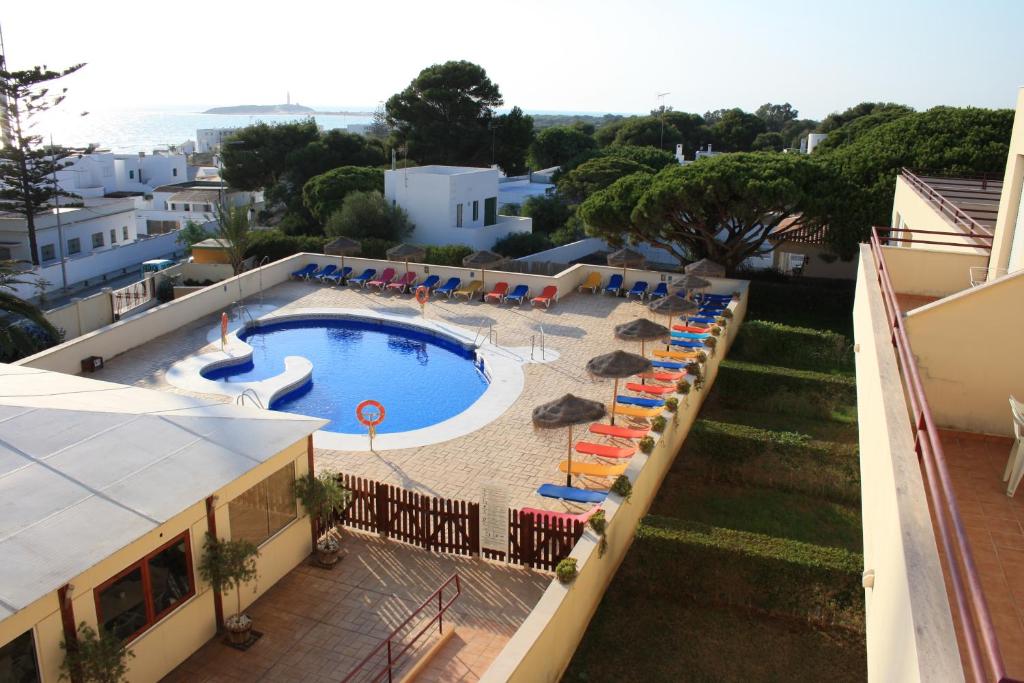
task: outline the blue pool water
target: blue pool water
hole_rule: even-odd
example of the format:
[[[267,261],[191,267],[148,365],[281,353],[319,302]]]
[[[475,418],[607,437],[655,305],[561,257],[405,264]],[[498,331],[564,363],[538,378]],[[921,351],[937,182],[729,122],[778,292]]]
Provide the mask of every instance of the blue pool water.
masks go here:
[[[392,433],[427,427],[456,415],[471,406],[486,390],[488,381],[477,365],[474,353],[442,338],[379,323],[350,320],[287,321],[276,325],[264,325],[238,335],[254,349],[252,362],[213,370],[203,374],[208,379],[227,382],[252,382],[276,376],[284,371],[284,356],[303,356],[313,363],[312,381],[274,401],[271,409],[329,419],[330,423],[325,429],[332,432],[366,434],[367,429],[356,420],[355,407],[365,399],[378,400],[386,409],[386,419],[377,428],[377,433]]]

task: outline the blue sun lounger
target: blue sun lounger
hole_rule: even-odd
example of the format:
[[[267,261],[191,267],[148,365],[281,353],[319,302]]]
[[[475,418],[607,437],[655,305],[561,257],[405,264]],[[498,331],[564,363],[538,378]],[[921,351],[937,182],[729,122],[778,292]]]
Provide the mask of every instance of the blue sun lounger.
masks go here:
[[[352,273],[352,267],[346,266],[345,268],[336,270],[335,272],[322,278],[322,281],[326,282],[330,282],[334,284],[342,284],[347,277]]]
[[[649,296],[651,300],[652,300],[664,297],[668,295],[667,283],[661,281],[656,287]]]
[[[617,297],[621,293],[623,286],[623,277],[619,273],[611,276],[608,285],[603,289],[604,293],[610,293]]]
[[[711,333],[696,333],[680,331],[673,331],[670,335],[674,338],[693,340],[701,340],[709,337]]]
[[[607,492],[581,489],[573,487],[555,485],[553,484],[544,484],[538,488],[537,493],[543,497],[554,498],[573,502],[588,503],[599,503],[604,501],[607,496]]]
[[[682,340],[677,340],[673,339],[670,343],[672,346],[676,346],[684,348],[695,349],[700,349],[704,348],[704,343],[700,341]]]
[[[452,277],[447,280],[443,286],[439,287],[434,292],[439,295],[444,295],[450,299],[452,294],[458,289],[461,283],[461,279],[457,277]]]
[[[521,305],[528,296],[529,292],[528,285],[521,284],[516,286],[512,292],[506,295],[504,301],[508,302],[511,300]]]
[[[629,405],[633,405],[648,408],[661,407],[665,405],[665,401],[660,399],[635,397],[631,396],[620,395],[616,397],[616,401],[618,404]]]
[[[645,281],[637,281],[630,290],[626,294],[627,299],[632,296],[636,296],[641,299],[645,297],[649,284]]]
[[[367,268],[359,275],[355,277],[350,277],[347,284],[350,286],[357,286],[362,287],[376,275],[376,270],[371,268]]]
[[[713,324],[717,322],[717,318],[713,317],[700,316],[694,317],[688,317],[684,316],[680,318],[685,321],[706,324]]]
[[[291,278],[298,279],[306,279],[310,274],[314,273],[317,269],[317,265],[314,263],[310,263],[305,266],[301,269],[293,272],[290,275]]]
[[[336,265],[332,264],[329,264],[320,271],[310,276],[311,278],[319,279],[322,283],[325,278],[331,277],[338,269]]]
[[[672,361],[652,360],[651,363],[652,367],[666,369],[677,370],[681,370],[688,366],[686,363]]]

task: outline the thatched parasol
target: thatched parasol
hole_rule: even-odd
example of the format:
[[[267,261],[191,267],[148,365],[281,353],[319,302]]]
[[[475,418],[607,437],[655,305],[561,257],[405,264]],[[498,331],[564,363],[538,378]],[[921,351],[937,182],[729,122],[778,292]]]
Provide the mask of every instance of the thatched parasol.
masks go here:
[[[629,377],[650,370],[652,366],[650,360],[642,356],[618,350],[613,352],[592,358],[586,363],[586,370],[592,375],[604,378],[614,378],[614,383],[611,407],[610,423],[614,425],[618,385],[618,379]]]
[[[639,341],[641,345],[641,355],[644,355],[645,351],[644,345],[646,341],[651,340],[662,339],[670,336],[670,330],[664,326],[653,322],[645,318],[639,318],[627,323],[617,325],[614,330],[615,337],[621,340],[628,341]]]
[[[671,286],[678,289],[685,289],[688,297],[692,290],[697,290],[706,288],[711,286],[710,282],[696,275],[690,274],[684,274],[683,276],[672,281]]]
[[[649,304],[649,309],[654,313],[667,315],[668,328],[671,328],[671,319],[673,315],[680,315],[692,313],[698,310],[698,306],[694,303],[676,293],[661,298]]]
[[[463,267],[470,268],[479,268],[481,272],[480,280],[485,283],[485,275],[488,268],[494,268],[505,261],[505,257],[489,250],[480,250],[466,256],[462,261]]]
[[[642,268],[646,263],[646,259],[641,253],[629,248],[622,248],[608,255],[607,262],[609,266],[617,267],[621,266],[623,269],[623,280],[625,280],[627,267],[638,268]]]
[[[386,255],[389,260],[405,262],[405,270],[408,274],[408,265],[410,261],[423,260],[426,253],[424,248],[420,246],[406,243],[401,243],[385,251]]]
[[[567,394],[559,399],[537,406],[532,413],[532,420],[535,427],[550,429],[564,427],[569,427],[568,446],[568,453],[569,465],[566,480],[566,485],[571,487],[572,457],[572,425],[600,420],[606,415],[606,409],[603,403],[577,397],[571,394]]]
[[[724,278],[726,273],[725,267],[707,258],[703,258],[684,267],[684,272],[691,275],[705,277]]]
[[[361,253],[361,244],[357,241],[341,235],[329,243],[325,247],[325,254],[332,255],[339,255],[341,258],[341,270],[344,274],[344,260],[345,256],[353,256]]]

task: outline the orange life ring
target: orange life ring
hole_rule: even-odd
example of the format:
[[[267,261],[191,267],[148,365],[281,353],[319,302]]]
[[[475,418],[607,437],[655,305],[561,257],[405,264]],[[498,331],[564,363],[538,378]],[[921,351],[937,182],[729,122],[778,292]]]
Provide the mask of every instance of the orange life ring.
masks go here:
[[[421,306],[426,304],[429,299],[429,290],[423,286],[418,286],[415,292],[415,299]]]
[[[364,425],[368,427],[374,427],[378,425],[384,420],[385,414],[385,410],[381,403],[375,400],[365,400],[356,406],[356,415],[358,420]],[[376,408],[378,415],[375,419],[371,419],[364,416],[363,412],[368,407]]]

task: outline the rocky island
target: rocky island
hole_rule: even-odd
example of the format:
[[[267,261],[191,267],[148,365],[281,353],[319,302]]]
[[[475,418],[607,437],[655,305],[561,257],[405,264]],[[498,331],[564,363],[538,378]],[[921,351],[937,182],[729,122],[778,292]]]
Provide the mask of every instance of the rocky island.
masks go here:
[[[318,113],[313,108],[291,103],[287,104],[265,105],[242,105],[222,107],[215,107],[202,112],[206,114],[243,115],[275,114],[277,115],[300,114],[313,114]]]

